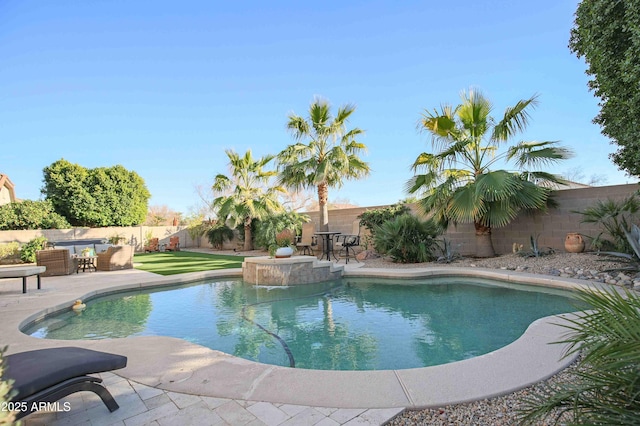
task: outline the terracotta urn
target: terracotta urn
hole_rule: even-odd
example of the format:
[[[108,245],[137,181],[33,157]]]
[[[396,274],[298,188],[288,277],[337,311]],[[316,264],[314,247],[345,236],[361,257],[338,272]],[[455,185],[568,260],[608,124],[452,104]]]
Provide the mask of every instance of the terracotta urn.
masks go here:
[[[582,237],[579,233],[567,233],[565,241],[565,250],[570,253],[580,253],[584,251],[585,247],[585,243]]]

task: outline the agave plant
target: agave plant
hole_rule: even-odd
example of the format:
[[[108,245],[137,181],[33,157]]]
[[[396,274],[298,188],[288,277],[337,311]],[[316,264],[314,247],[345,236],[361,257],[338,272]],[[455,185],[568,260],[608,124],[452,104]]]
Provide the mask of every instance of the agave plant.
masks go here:
[[[555,253],[554,249],[550,247],[542,248],[539,246],[538,241],[539,235],[535,236],[531,235],[530,238],[530,251],[524,251],[520,250],[516,253],[524,257],[540,257]]]
[[[439,263],[451,263],[457,260],[462,258],[462,255],[456,250],[452,246],[451,241],[443,237],[441,241],[439,241],[439,246],[441,251],[441,255],[435,260]],[[460,245],[458,243],[458,248]]]
[[[614,270],[623,271],[640,272],[640,228],[636,225],[632,223],[630,231],[623,229],[624,233],[629,245],[632,249],[634,253],[632,254],[617,252],[602,252],[600,253],[621,262],[627,265]]]
[[[561,424],[618,425],[640,425],[640,295],[627,289],[622,293],[613,288],[603,290],[584,290],[579,292],[578,299],[588,304],[590,309],[577,313],[575,317],[567,317],[567,323],[561,325],[569,330],[566,339],[560,343],[568,344],[567,356],[580,351],[583,355],[575,372],[575,380],[552,387],[547,386],[534,393],[521,398],[520,419],[524,424],[534,424],[541,419],[547,424]]]

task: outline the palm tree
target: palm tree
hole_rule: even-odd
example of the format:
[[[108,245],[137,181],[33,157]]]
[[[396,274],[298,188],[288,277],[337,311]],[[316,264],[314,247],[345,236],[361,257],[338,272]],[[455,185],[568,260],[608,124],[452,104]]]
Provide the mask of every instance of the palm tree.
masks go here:
[[[278,155],[281,170],[280,183],[297,190],[313,187],[317,188],[320,211],[320,230],[328,232],[328,213],[327,204],[329,187],[340,187],[344,179],[355,179],[367,176],[370,170],[368,164],[359,158],[358,154],[366,150],[366,146],[355,139],[365,132],[358,128],[346,130],[346,122],[355,110],[355,106],[347,105],[339,108],[336,117],[331,116],[329,102],[316,98],[310,105],[308,119],[291,113],[288,118],[287,128],[296,140],[295,144],[289,146]],[[306,145],[302,140],[309,140]]]
[[[528,110],[538,105],[536,96],[517,102],[515,106],[507,108],[502,118],[497,122],[491,117],[492,105],[479,91],[462,92],[462,103],[454,108],[448,105],[443,105],[439,111],[425,112],[419,123],[419,127],[430,133],[435,153],[421,153],[412,166],[416,175],[406,183],[409,193],[417,193],[423,197],[420,202],[424,209],[445,225],[450,222],[474,223],[476,236],[476,256],[481,257],[493,257],[495,253],[491,239],[491,228],[507,225],[523,209],[545,209],[550,192],[549,184],[563,184],[562,179],[550,173],[539,171],[528,171],[529,168],[548,164],[570,157],[570,151],[557,145],[556,141],[538,142],[519,142],[500,154],[498,150],[501,145],[526,128],[529,117]],[[518,171],[492,170],[498,161],[514,161]],[[417,173],[424,170],[424,174]]]
[[[272,177],[276,175],[276,171],[266,171],[262,169],[274,158],[273,154],[254,160],[250,149],[242,157],[232,150],[225,150],[230,162],[231,177],[221,174],[216,175],[212,188],[215,193],[222,194],[213,200],[212,206],[217,212],[218,217],[226,222],[230,222],[230,227],[235,227],[242,222],[244,226],[244,250],[252,250],[251,224],[253,219],[260,219],[269,214],[280,212],[284,209],[277,200],[277,193],[285,191],[281,186],[273,186],[269,184]]]

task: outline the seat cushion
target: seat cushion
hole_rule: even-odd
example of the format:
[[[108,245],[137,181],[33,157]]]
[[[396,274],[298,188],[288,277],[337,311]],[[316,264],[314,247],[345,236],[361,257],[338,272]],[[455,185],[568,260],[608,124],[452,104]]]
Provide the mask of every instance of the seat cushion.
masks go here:
[[[102,253],[107,251],[113,245],[109,244],[97,244],[96,243],[95,248],[96,253]]]
[[[17,393],[13,400],[18,401],[35,393],[68,379],[84,375],[120,369],[126,367],[128,359],[124,356],[75,347],[62,347],[28,351],[4,356],[6,367],[3,376],[3,380],[14,380],[13,388]]]

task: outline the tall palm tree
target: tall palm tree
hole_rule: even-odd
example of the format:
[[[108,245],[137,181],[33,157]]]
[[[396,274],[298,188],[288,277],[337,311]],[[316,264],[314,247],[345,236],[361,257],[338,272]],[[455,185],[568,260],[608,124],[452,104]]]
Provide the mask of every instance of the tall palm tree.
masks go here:
[[[212,205],[217,212],[219,218],[230,223],[231,227],[235,227],[242,222],[244,226],[244,250],[252,250],[252,243],[251,224],[253,219],[260,219],[265,217],[266,215],[283,211],[281,204],[277,200],[277,194],[285,190],[279,185],[270,185],[271,178],[277,175],[277,171],[267,171],[263,169],[275,156],[269,155],[254,160],[250,149],[242,157],[232,150],[225,150],[230,162],[231,177],[221,174],[216,175],[212,188],[214,193],[221,194],[213,200]]]
[[[445,225],[450,222],[474,223],[476,239],[476,255],[480,257],[493,257],[495,253],[491,239],[491,228],[507,225],[522,209],[542,209],[546,207],[550,192],[549,184],[563,184],[562,179],[550,173],[539,171],[530,171],[529,168],[549,164],[570,157],[570,151],[557,145],[556,141],[536,142],[519,142],[501,153],[497,153],[500,146],[525,129],[529,118],[528,110],[538,105],[536,96],[520,101],[505,110],[503,117],[497,123],[491,115],[492,105],[478,90],[461,93],[462,103],[454,108],[448,105],[442,106],[440,110],[425,111],[418,126],[431,134],[434,153],[421,153],[412,165],[415,175],[407,184],[407,191],[424,196],[420,201],[424,209]],[[499,161],[514,161],[518,171],[493,170]]]
[[[320,211],[320,230],[328,231],[328,187],[341,187],[344,179],[357,179],[368,175],[370,170],[368,164],[360,159],[357,155],[366,150],[366,146],[355,139],[365,132],[358,128],[346,130],[346,123],[356,107],[351,104],[339,108],[335,117],[331,116],[330,105],[326,100],[316,99],[310,104],[308,117],[304,118],[293,113],[288,116],[287,128],[296,140],[295,144],[289,146],[278,155],[280,166],[280,183],[297,190],[313,187],[317,188]]]

